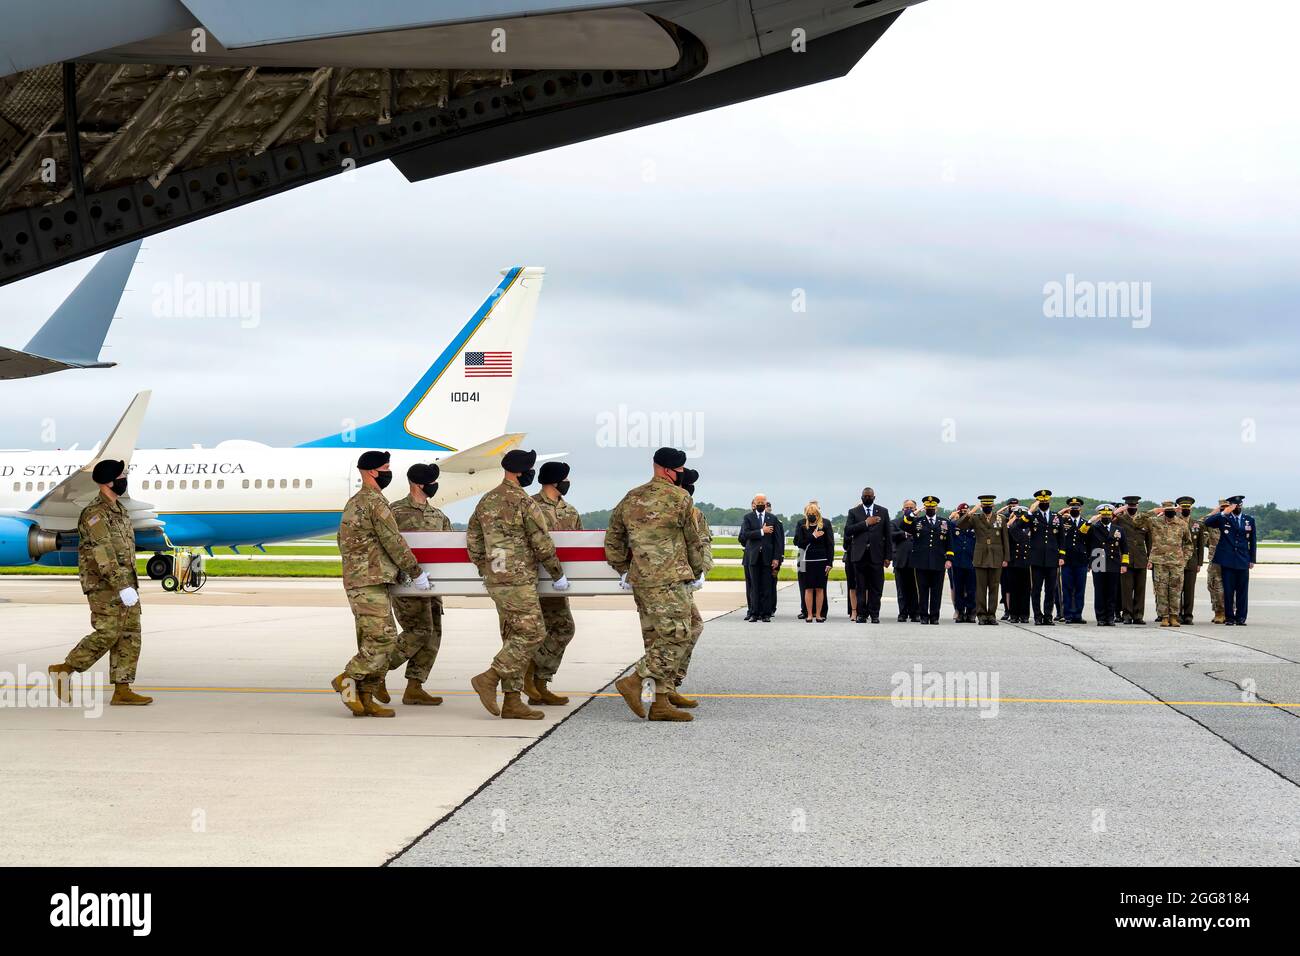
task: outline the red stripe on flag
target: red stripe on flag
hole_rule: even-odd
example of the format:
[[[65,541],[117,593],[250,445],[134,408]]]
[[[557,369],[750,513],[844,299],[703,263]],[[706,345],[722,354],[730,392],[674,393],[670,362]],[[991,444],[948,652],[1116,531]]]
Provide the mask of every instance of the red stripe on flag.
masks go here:
[[[457,564],[470,563],[468,552],[466,548],[414,548],[413,553],[420,564]],[[604,547],[575,547],[557,547],[557,556],[561,562],[606,562]]]

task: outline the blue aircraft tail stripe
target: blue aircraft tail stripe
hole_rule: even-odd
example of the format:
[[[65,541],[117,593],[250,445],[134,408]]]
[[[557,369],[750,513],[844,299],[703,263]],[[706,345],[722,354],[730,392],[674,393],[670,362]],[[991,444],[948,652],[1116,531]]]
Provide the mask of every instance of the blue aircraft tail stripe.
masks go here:
[[[296,447],[370,447],[456,451],[451,446],[409,431],[405,425],[411,414],[463,350],[470,339],[491,314],[497,303],[513,285],[523,271],[521,267],[514,267],[508,270],[499,284],[401,402],[384,418],[356,429],[350,433],[339,433],[303,443]]]

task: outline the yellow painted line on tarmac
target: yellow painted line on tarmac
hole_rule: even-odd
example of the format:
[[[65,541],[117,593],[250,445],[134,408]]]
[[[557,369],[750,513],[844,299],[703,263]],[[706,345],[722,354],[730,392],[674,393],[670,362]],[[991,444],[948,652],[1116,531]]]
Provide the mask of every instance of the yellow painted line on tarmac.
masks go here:
[[[1010,697],[986,698],[938,698],[918,696],[833,694],[700,693],[686,695],[693,698],[710,699],[771,700],[825,700],[913,702],[941,705],[960,704],[1016,703],[1031,704],[1184,706],[1289,708],[1300,709],[1300,703],[1291,702],[1177,700],[1088,698],[1032,698]],[[159,692],[279,694],[336,694],[331,688],[226,687],[210,686],[156,686],[133,685],[133,690]],[[563,696],[597,698],[621,698],[619,693],[572,691],[553,691]],[[475,691],[430,689],[429,693],[438,696],[478,697]],[[49,686],[28,684],[24,689],[29,690]]]

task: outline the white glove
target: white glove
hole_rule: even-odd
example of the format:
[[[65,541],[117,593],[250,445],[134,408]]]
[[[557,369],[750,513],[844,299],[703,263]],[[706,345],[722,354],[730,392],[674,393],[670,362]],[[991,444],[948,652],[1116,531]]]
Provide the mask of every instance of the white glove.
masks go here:
[[[698,580],[694,581],[692,584],[692,590],[698,590],[703,588],[705,583],[706,573],[702,572]]]
[[[429,578],[427,572],[422,571],[419,576],[412,580],[412,584],[417,590],[424,591],[431,589],[431,583]]]
[[[570,583],[565,575],[561,575],[561,577],[553,581],[553,589],[557,591],[566,591],[571,587]]]
[[[127,587],[119,590],[119,597],[123,605],[128,608],[135,606],[139,601],[139,595],[136,589],[132,587]]]
[[[628,576],[627,573],[622,573],[620,580],[619,585],[622,590],[628,591],[633,589],[631,584],[627,580]]]

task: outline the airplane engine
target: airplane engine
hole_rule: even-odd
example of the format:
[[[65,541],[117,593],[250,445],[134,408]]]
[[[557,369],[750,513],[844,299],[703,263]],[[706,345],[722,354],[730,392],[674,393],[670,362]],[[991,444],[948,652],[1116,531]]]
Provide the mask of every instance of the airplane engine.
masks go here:
[[[33,563],[42,556],[58,549],[58,536],[54,533],[43,530],[33,522],[19,518],[0,516],[0,566],[19,566]]]

